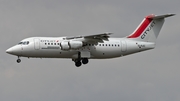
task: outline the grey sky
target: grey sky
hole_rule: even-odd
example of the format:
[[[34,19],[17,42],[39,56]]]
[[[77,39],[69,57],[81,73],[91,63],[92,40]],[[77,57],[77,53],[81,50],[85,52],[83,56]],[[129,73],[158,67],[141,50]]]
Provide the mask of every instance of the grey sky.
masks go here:
[[[0,0],[0,57],[0,101],[73,101],[152,101],[180,101],[180,61],[180,46],[179,33],[180,21],[179,0],[163,0],[146,0],[148,1],[140,0],[133,1],[127,0],[126,1],[112,0],[65,0]],[[18,65],[16,62],[17,57],[6,54],[4,50],[16,44],[24,38],[35,36],[69,36],[95,34],[106,32],[113,32],[113,37],[123,37],[131,34],[145,16],[152,13],[156,14],[175,13],[178,15],[167,19],[158,38],[156,48],[152,50],[120,58],[101,60],[90,60],[90,63],[79,68],[75,67],[71,59],[32,59],[22,58],[22,62]]]

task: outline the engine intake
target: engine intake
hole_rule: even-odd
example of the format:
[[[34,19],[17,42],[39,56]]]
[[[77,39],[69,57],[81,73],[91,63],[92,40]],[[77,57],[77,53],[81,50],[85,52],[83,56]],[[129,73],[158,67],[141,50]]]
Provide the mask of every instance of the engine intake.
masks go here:
[[[70,49],[69,42],[67,41],[62,41],[60,44],[61,50],[69,50]]]

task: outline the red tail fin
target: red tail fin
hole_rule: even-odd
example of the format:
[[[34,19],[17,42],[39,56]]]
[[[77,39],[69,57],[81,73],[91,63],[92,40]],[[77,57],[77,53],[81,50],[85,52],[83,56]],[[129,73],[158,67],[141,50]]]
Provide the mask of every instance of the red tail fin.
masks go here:
[[[152,14],[145,17],[145,18],[137,28],[132,34],[127,37],[129,38],[136,38],[140,36],[151,22],[152,22],[153,19],[152,19],[155,15]]]

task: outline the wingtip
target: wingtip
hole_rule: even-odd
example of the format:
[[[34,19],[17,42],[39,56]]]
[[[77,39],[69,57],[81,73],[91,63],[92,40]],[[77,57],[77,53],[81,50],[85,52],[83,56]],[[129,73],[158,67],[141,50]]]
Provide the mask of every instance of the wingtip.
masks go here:
[[[109,35],[113,34],[114,33],[108,32],[103,33]]]
[[[169,16],[175,16],[177,14],[169,14]]]

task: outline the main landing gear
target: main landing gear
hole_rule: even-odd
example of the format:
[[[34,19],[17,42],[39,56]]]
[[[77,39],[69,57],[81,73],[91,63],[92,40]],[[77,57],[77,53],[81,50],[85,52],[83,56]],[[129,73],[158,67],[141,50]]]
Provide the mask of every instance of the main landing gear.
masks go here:
[[[87,64],[89,62],[88,58],[80,58],[82,59],[78,59],[72,60],[75,62],[75,66],[78,67],[79,67],[83,64]]]
[[[78,52],[78,58],[75,59],[71,59],[75,62],[75,66],[78,67],[79,67],[83,64],[87,64],[89,62],[88,58],[81,58],[81,54],[82,53]]]
[[[21,61],[21,60],[18,56],[17,63],[20,63]]]

